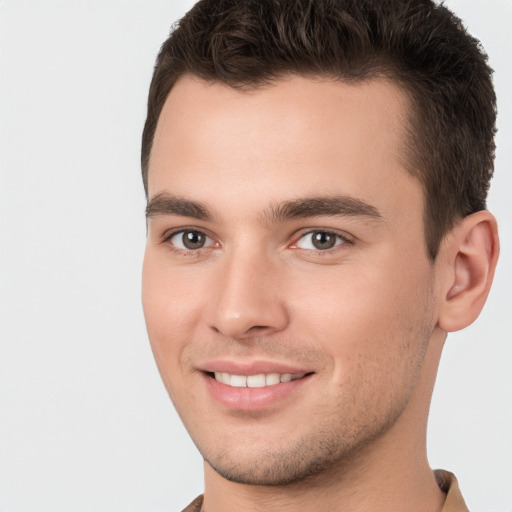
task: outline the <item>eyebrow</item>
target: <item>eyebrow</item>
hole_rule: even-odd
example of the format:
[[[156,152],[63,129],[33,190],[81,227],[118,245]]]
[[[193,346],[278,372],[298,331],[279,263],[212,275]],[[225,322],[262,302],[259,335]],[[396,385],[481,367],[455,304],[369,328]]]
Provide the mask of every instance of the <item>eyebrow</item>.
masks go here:
[[[324,216],[364,217],[375,220],[384,220],[377,208],[359,199],[348,196],[319,196],[315,197],[300,198],[272,205],[265,211],[260,220],[264,223],[276,223],[288,220]],[[161,215],[176,215],[206,221],[212,221],[214,216],[206,206],[198,202],[178,196],[173,196],[166,193],[159,193],[149,200],[146,209],[146,217],[150,218]]]
[[[348,196],[319,196],[321,197],[302,198],[273,205],[265,216],[272,223],[291,219],[310,218],[320,216],[335,216],[358,217],[364,217],[375,220],[383,220],[383,217],[377,208],[359,199]]]
[[[146,208],[146,218],[150,218],[161,215],[174,215],[192,218],[199,220],[207,221],[212,220],[213,216],[209,210],[202,204],[185,198],[174,196],[165,193],[161,193],[156,195],[148,201]]]

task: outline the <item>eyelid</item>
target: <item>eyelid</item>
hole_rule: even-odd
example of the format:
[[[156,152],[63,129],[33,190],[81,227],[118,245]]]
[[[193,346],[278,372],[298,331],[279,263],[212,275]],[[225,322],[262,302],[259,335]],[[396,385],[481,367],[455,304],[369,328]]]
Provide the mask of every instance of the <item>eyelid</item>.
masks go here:
[[[355,243],[355,237],[335,229],[327,228],[308,228],[307,230],[303,230],[294,236],[292,244],[288,247],[292,249],[299,249],[314,252],[320,254],[327,254],[333,251],[340,249],[341,246],[352,245]],[[323,249],[311,248],[312,249],[298,247],[298,242],[305,237],[309,235],[313,235],[315,233],[325,233],[333,235],[340,239],[342,243],[336,243],[332,248],[321,250]]]
[[[184,225],[186,226],[181,226],[167,229],[163,231],[163,232],[160,236],[162,242],[169,240],[173,236],[180,233],[187,231],[199,232],[210,238],[214,238],[208,232],[208,230],[191,225]]]
[[[194,226],[180,226],[180,227],[168,229],[162,234],[160,242],[162,244],[166,244],[170,245],[172,250],[184,253],[196,253],[203,249],[209,249],[220,245],[215,239],[208,231],[203,228],[199,228]],[[195,232],[199,233],[203,235],[211,242],[204,246],[197,249],[190,249],[177,247],[176,245],[171,242],[171,239],[177,235],[184,233],[185,232]]]
[[[345,232],[330,228],[306,228],[293,235],[293,241],[288,247],[292,249],[300,249],[306,251],[310,251],[319,254],[328,254],[334,251],[339,250],[341,246],[349,245],[353,245],[356,241],[355,237]],[[201,228],[194,226],[182,226],[166,230],[161,236],[160,244],[169,244],[173,250],[180,252],[196,253],[202,249],[209,249],[213,247],[220,247],[220,243],[215,238],[207,229]],[[315,233],[326,233],[334,235],[341,240],[341,243],[336,243],[332,248],[324,249],[310,248],[312,249],[298,247],[298,243],[302,238]],[[176,247],[176,245],[170,242],[173,237],[188,231],[202,233],[210,242],[206,245],[197,249],[187,249]]]

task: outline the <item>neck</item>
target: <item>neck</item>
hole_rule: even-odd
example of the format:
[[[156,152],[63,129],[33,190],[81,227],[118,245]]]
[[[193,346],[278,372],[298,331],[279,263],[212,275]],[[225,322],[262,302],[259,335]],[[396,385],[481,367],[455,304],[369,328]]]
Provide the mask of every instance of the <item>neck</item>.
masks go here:
[[[419,380],[407,408],[391,428],[372,442],[354,452],[352,456],[319,474],[286,486],[264,486],[248,485],[230,482],[220,475],[205,461],[205,491],[204,512],[261,512],[271,510],[302,512],[321,510],[326,512],[351,511],[364,512],[368,511],[393,512],[404,510],[411,512],[441,512],[445,497],[439,488],[426,458],[426,428],[429,406],[438,363],[445,337],[444,332],[436,331],[431,339]]]

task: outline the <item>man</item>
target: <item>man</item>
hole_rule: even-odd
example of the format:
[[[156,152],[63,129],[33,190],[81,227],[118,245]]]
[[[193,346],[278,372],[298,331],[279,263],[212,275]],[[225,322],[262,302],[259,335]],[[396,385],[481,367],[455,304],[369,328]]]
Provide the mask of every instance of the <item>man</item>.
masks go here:
[[[426,457],[425,438],[429,404],[446,333],[464,328],[477,318],[489,292],[498,256],[496,219],[484,208],[494,157],[495,97],[485,55],[452,13],[428,0],[300,0],[296,1],[212,0],[199,2],[180,22],[160,51],[151,86],[142,149],[143,177],[147,195],[148,236],[143,275],[143,302],[149,336],[159,370],[174,405],[205,461],[205,492],[185,510],[213,512],[270,510],[319,511],[467,511],[453,474],[431,470]]]

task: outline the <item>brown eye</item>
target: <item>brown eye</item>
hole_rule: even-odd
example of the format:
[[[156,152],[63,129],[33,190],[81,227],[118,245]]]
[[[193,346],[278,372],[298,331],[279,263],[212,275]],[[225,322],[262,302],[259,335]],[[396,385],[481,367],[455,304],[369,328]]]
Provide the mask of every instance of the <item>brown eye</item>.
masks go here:
[[[182,236],[183,245],[188,249],[198,249],[204,246],[205,240],[205,235],[201,233],[193,231],[185,231]]]
[[[312,235],[312,243],[314,247],[320,250],[324,250],[329,249],[335,246],[336,242],[336,235],[326,232],[314,232]]]
[[[172,235],[169,240],[175,248],[182,250],[196,250],[207,247],[211,246],[213,243],[212,239],[203,233],[199,231],[193,230],[183,230]]]
[[[310,250],[325,251],[345,243],[347,241],[339,234],[327,231],[322,231],[318,230],[307,233],[298,240],[296,244],[297,248]]]

